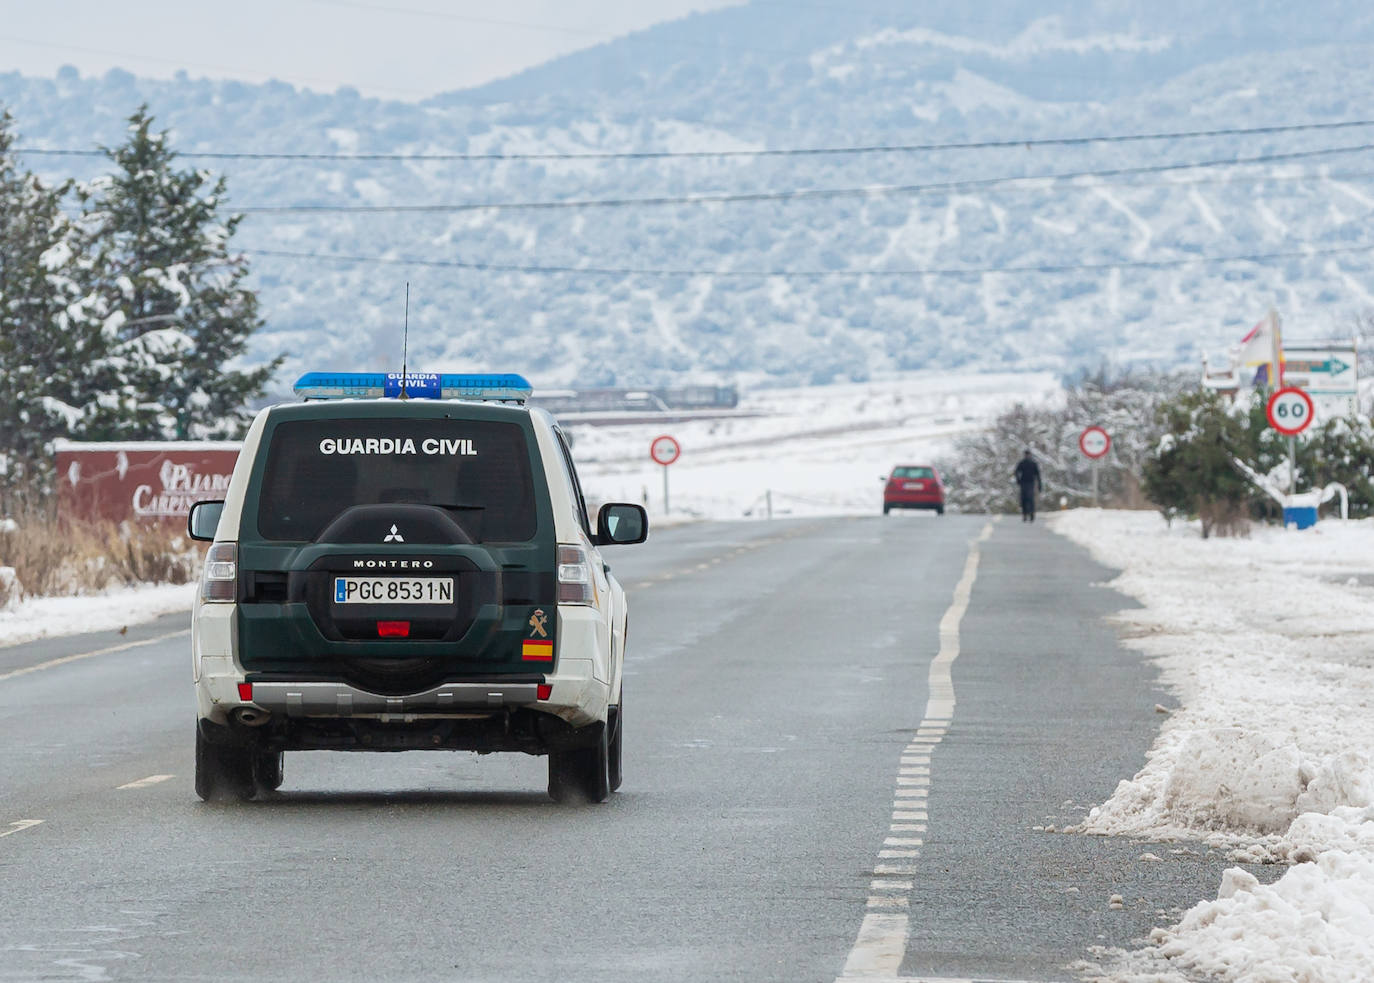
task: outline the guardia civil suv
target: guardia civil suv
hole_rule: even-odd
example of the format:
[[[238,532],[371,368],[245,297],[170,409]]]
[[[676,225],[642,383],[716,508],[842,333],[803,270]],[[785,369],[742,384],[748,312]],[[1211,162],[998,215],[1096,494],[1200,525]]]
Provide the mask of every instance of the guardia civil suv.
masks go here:
[[[627,618],[625,594],[598,553],[602,546],[643,542],[648,518],[638,504],[607,504],[590,518],[565,437],[548,412],[525,405],[530,385],[515,375],[309,373],[296,384],[302,402],[263,409],[250,427],[223,502],[198,502],[187,521],[192,537],[211,541],[193,614],[192,648],[197,704],[194,787],[202,799],[245,799],[281,785],[286,750],[390,751],[444,749],[548,755],[548,793],[558,801],[602,801],[622,783],[621,681]]]

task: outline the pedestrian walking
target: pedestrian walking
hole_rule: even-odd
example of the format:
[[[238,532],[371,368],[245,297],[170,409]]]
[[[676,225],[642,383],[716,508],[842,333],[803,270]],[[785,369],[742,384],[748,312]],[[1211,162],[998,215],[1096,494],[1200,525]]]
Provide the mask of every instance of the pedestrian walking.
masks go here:
[[[1027,449],[1015,468],[1014,479],[1020,488],[1020,501],[1023,521],[1033,522],[1035,515],[1036,494],[1043,490],[1040,470],[1031,450]]]

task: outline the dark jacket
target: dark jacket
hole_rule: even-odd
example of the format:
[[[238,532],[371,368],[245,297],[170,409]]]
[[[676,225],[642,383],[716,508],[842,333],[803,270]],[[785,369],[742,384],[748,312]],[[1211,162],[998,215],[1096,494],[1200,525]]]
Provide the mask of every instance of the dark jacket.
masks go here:
[[[1033,490],[1039,491],[1043,488],[1038,464],[1033,458],[1025,457],[1017,463],[1014,476],[1024,494]]]

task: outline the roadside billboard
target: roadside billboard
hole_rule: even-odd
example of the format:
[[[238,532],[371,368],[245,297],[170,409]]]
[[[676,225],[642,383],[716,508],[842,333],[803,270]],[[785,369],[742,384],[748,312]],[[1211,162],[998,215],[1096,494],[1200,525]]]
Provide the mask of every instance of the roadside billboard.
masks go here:
[[[64,518],[89,521],[175,521],[184,524],[191,505],[200,500],[223,499],[241,445],[237,442],[87,442],[57,441],[56,461],[59,489],[59,514]]]
[[[1350,415],[1358,410],[1358,380],[1356,350],[1352,342],[1336,342],[1327,344],[1285,344],[1283,351],[1283,385],[1304,389],[1311,397],[1315,406],[1317,421]]]

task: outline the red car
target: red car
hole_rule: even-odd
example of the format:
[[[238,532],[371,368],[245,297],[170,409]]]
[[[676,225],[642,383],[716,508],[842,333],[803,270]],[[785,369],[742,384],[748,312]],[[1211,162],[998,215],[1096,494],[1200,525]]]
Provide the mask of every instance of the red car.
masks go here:
[[[894,468],[890,476],[884,479],[883,512],[886,516],[894,508],[907,509],[934,509],[939,516],[944,513],[945,489],[937,470],[932,466],[899,465]]]

